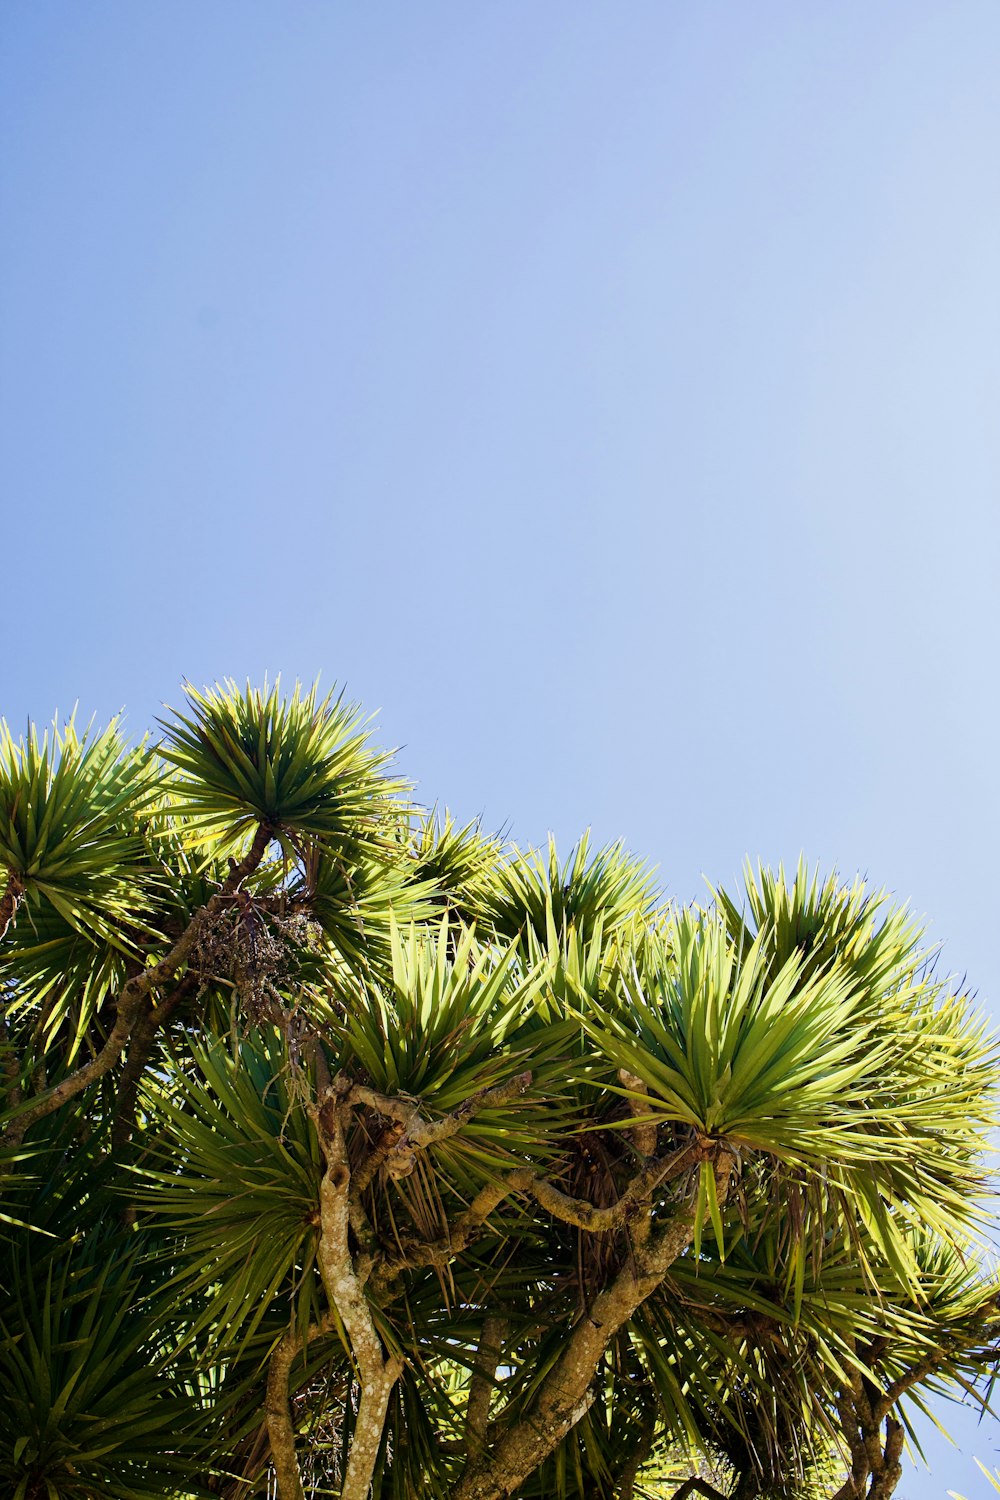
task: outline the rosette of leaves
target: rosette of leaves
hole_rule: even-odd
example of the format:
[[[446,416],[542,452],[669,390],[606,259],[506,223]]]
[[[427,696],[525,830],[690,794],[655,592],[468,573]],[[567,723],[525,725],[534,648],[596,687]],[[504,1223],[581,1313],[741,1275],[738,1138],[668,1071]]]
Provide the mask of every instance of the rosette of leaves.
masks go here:
[[[302,841],[313,836],[349,860],[362,851],[390,853],[404,783],[386,773],[390,755],[371,746],[368,730],[356,707],[331,694],[320,700],[316,686],[305,692],[298,684],[290,695],[282,695],[279,684],[240,688],[230,681],[203,692],[186,686],[187,710],[161,722],[165,733],[159,753],[175,771],[176,811],[196,834],[209,835],[218,849],[238,849],[260,827],[280,841],[287,858],[296,858]]]
[[[13,1279],[0,1302],[0,1483],[12,1500],[166,1500],[180,1493],[192,1498],[210,1493],[191,1476],[205,1416],[164,1336],[168,1305],[147,1294],[138,1265],[138,1246],[128,1244],[119,1230],[92,1226],[89,1235],[61,1242],[31,1236],[13,1259]]]
[[[153,761],[145,747],[126,748],[116,721],[98,735],[79,734],[72,721],[61,727],[56,723],[40,737],[33,727],[16,742],[5,723],[0,724],[0,865],[21,893],[30,913],[46,907],[59,915],[70,932],[120,948],[128,947],[128,926],[143,907],[146,888],[136,818],[153,793]]]
[[[651,919],[659,902],[652,869],[617,843],[591,853],[589,834],[583,835],[565,861],[560,861],[554,838],[549,840],[547,851],[514,849],[497,866],[481,902],[487,917],[497,934],[509,941],[529,931],[535,943],[547,947],[566,939],[571,931],[590,936],[599,928],[605,935]]]
[[[975,1219],[976,1162],[992,1118],[996,1049],[967,998],[934,981],[908,933],[889,922],[887,945],[895,942],[896,962],[884,951],[865,973],[827,958],[816,964],[808,946],[775,956],[773,926],[764,924],[753,938],[733,937],[717,911],[680,913],[661,940],[646,943],[638,963],[623,966],[615,1000],[580,1008],[580,1021],[598,1052],[638,1081],[633,1096],[653,1120],[671,1119],[706,1140],[718,1140],[776,1164],[768,1182],[805,1180],[837,1193],[842,1210],[837,1232],[848,1236],[857,1222],[900,1277],[916,1279],[907,1227],[956,1228]],[[721,1217],[709,1173],[702,1171],[695,1247],[706,1215],[724,1245]]]

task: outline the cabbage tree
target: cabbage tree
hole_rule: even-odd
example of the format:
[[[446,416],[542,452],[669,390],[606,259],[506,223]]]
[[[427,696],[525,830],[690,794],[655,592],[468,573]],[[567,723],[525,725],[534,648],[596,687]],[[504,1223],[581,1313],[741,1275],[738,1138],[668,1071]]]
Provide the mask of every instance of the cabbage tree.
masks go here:
[[[983,1162],[994,1119],[997,1048],[963,988],[938,976],[918,926],[883,893],[833,877],[747,868],[745,888],[684,909],[665,900],[649,868],[620,847],[526,850],[419,808],[355,708],[339,697],[228,685],[195,692],[140,745],[66,725],[0,739],[0,965],[3,983],[0,1251],[0,1479],[17,1500],[305,1496],[651,1500],[889,1500],[916,1414],[936,1392],[974,1400],[994,1362],[1000,1286],[979,1248],[990,1205]]]

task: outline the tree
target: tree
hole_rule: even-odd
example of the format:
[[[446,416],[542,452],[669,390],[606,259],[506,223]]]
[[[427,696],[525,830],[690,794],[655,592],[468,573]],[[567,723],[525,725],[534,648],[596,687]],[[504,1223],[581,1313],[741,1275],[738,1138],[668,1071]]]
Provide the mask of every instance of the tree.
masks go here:
[[[898,1481],[903,1440],[928,1392],[965,1391],[993,1364],[999,1286],[976,1252],[998,1052],[965,993],[937,976],[910,917],[858,883],[748,869],[745,894],[682,910],[663,899],[648,868],[620,848],[524,851],[420,809],[344,699],[229,685],[188,696],[155,744],[57,727],[0,745],[2,1030],[0,1477],[17,1500],[150,1500],[154,1497],[454,1496],[454,1500],[731,1496],[741,1500],[888,1500]]]

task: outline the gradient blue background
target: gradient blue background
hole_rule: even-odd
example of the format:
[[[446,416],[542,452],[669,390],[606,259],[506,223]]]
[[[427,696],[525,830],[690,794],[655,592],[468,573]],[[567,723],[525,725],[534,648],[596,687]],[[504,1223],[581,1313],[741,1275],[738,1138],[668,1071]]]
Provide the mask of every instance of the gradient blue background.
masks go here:
[[[424,798],[508,827],[519,840],[620,836],[655,861],[678,899],[703,895],[702,876],[733,883],[745,854],[865,872],[929,915],[946,964],[997,998],[997,698],[1000,453],[1000,3],[963,3],[461,3],[7,0],[0,14],[1,709],[14,726],[73,706],[105,718],[124,704],[139,734],[187,675],[199,685],[225,674],[335,679],[373,710]],[[932,1469],[909,1472],[899,1493],[916,1500],[985,1492],[979,1472],[929,1431]],[[1000,1431],[945,1413],[965,1450],[993,1459]]]

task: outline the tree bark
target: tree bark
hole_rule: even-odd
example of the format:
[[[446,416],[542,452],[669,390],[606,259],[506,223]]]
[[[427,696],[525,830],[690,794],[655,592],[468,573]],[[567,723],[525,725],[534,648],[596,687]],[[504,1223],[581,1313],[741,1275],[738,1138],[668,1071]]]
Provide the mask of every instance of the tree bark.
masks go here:
[[[588,1312],[574,1326],[558,1359],[541,1385],[530,1410],[497,1440],[490,1455],[466,1468],[454,1492],[454,1500],[505,1500],[554,1450],[595,1400],[592,1384],[602,1357],[612,1338],[661,1283],[670,1267],[693,1239],[694,1210],[679,1209],[672,1223],[650,1236],[647,1246],[634,1254],[611,1283],[592,1302]],[[733,1158],[724,1148],[717,1148],[714,1169],[720,1206],[728,1195]]]
[[[342,1116],[349,1109],[340,1079],[325,1094],[314,1113],[327,1164],[320,1186],[320,1234],[317,1259],[329,1306],[336,1308],[349,1339],[358,1371],[362,1393],[340,1500],[367,1500],[384,1429],[389,1399],[404,1366],[402,1358],[384,1353],[362,1282],[355,1270],[349,1245],[351,1177]]]
[[[289,1387],[291,1365],[301,1346],[301,1341],[291,1333],[286,1333],[274,1350],[270,1359],[265,1404],[265,1411],[271,1459],[277,1480],[279,1500],[305,1500],[300,1471],[295,1449],[295,1435]]]
[[[641,1429],[633,1448],[617,1477],[617,1500],[633,1500],[636,1481],[642,1467],[647,1460],[652,1448],[656,1427],[656,1408],[650,1404],[645,1413]]]
[[[465,1439],[467,1457],[475,1463],[485,1451],[489,1411],[496,1380],[496,1372],[500,1359],[506,1326],[505,1320],[489,1313],[484,1320],[471,1378],[466,1411]]]

